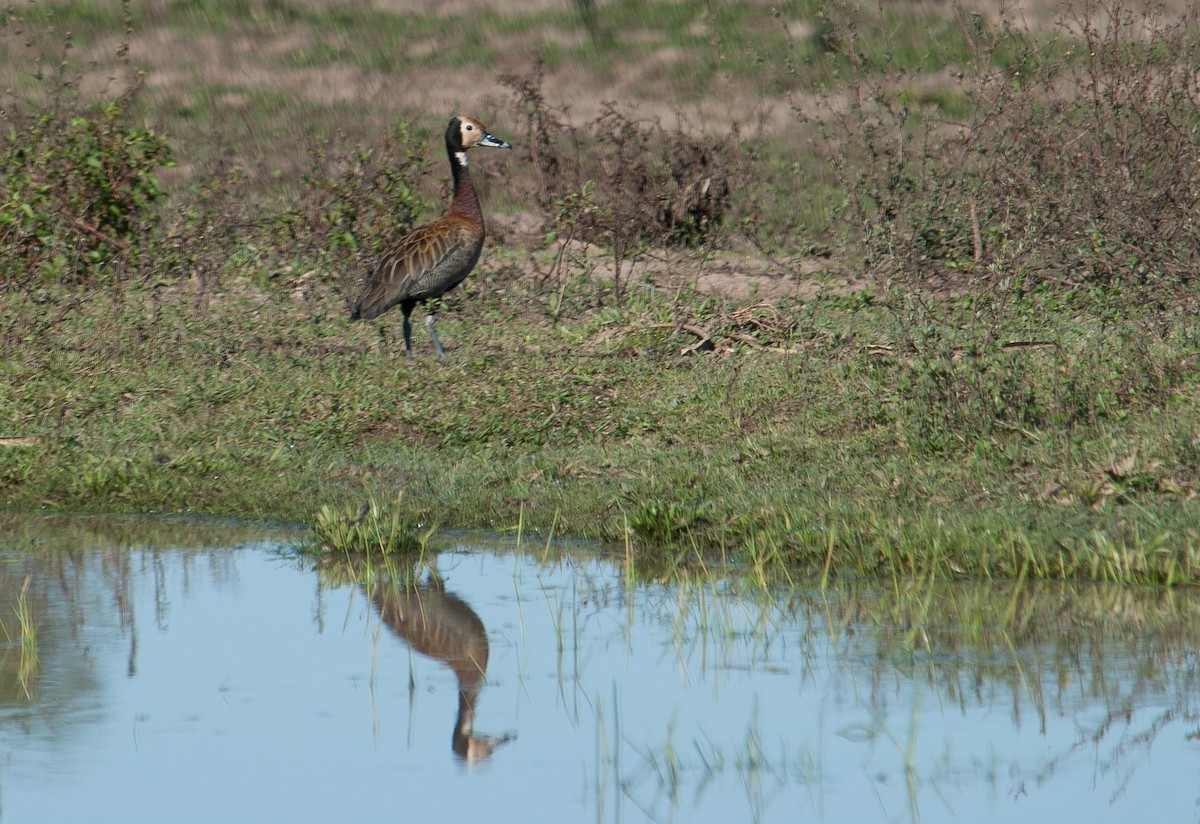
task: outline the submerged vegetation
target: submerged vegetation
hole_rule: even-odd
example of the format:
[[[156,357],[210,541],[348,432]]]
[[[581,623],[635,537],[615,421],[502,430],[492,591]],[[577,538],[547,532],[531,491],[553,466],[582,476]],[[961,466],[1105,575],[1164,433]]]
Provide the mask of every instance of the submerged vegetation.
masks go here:
[[[323,551],[347,556],[419,549],[418,522],[551,531],[623,545],[638,574],[654,578],[723,560],[760,578],[1061,578],[1168,584],[1200,583],[1200,327],[1195,323],[1200,94],[1195,85],[1196,15],[1088,3],[1024,24],[958,8],[879,12],[853,4],[784,4],[773,16],[728,4],[631,4],[517,14],[489,34],[523,40],[521,69],[497,73],[485,120],[510,123],[516,157],[480,176],[495,242],[440,316],[451,356],[445,364],[403,359],[390,326],[349,327],[346,306],[366,262],[442,197],[429,171],[441,115],[360,107],[363,118],[296,88],[327,70],[386,77],[397,67],[371,62],[384,13],[289,3],[183,6],[111,15],[56,2],[7,13],[9,87],[0,173],[0,503],[17,507],[218,513],[312,520]],[[602,66],[656,20],[663,28],[651,43],[720,79],[712,94],[730,110],[713,128],[696,126],[694,76],[668,69],[629,80],[641,102],[565,101],[566,68]],[[226,27],[270,80],[257,89],[153,82],[155,55],[138,45],[141,28],[173,36]],[[312,35],[323,13],[366,44],[353,55]],[[279,62],[260,46],[283,32],[314,42]],[[742,103],[754,97],[784,106],[785,125]],[[428,36],[435,28],[421,17],[393,38]],[[439,25],[487,34],[455,17]],[[241,124],[221,131],[233,106]],[[626,14],[620,35],[606,16]]]

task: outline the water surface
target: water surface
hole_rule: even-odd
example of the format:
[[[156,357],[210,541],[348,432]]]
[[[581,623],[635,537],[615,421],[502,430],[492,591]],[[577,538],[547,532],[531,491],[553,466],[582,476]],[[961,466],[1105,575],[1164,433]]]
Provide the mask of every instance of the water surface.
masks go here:
[[[316,570],[290,553],[295,533],[207,521],[0,515],[0,619],[10,640],[0,654],[0,822],[110,821],[145,822],[410,820],[569,821],[899,821],[1200,821],[1197,600],[1191,592],[1161,593],[1098,587],[1028,590],[974,586],[877,591],[871,587],[763,592],[727,580],[667,585],[628,582],[620,564],[573,547],[516,546],[513,538],[451,535],[409,587]],[[36,627],[36,660],[19,648],[21,603]]]

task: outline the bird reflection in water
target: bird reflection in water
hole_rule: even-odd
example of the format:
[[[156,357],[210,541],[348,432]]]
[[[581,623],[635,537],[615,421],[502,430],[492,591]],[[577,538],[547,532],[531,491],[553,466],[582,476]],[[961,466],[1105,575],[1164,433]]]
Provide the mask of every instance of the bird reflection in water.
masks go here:
[[[452,740],[453,751],[464,760],[471,763],[488,759],[496,748],[514,738],[513,734],[494,736],[476,734],[473,730],[476,702],[486,674],[489,649],[485,626],[478,615],[460,598],[445,591],[442,580],[431,572],[428,582],[406,583],[387,581],[377,583],[370,588],[369,595],[386,626],[416,651],[447,664],[457,679],[459,694],[458,710]]]

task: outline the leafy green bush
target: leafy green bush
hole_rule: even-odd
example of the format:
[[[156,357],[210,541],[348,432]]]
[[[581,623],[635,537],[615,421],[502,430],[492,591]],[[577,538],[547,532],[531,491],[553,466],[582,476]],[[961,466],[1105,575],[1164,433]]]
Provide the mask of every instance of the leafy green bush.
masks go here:
[[[120,278],[135,269],[146,280],[192,279],[206,289],[218,285],[227,273],[272,278],[285,271],[311,272],[316,265],[357,288],[357,273],[410,228],[425,204],[419,190],[428,140],[402,124],[392,130],[381,145],[350,147],[339,133],[310,149],[309,172],[296,187],[267,190],[240,166],[221,163],[195,174],[186,190],[172,192],[171,206],[157,173],[176,164],[166,136],[144,125],[141,74],[134,73],[125,93],[115,98],[91,102],[81,94],[68,53],[72,45],[68,33],[57,68],[35,74],[40,90],[0,110],[0,284],[96,283]],[[133,73],[128,61],[128,41],[123,39],[117,51],[120,72]],[[126,20],[126,39],[133,22]]]
[[[132,93],[78,111],[56,105],[34,115],[11,114],[0,150],[0,283],[38,281],[77,283],[91,281],[111,273],[137,255],[139,240],[156,223],[165,193],[154,173],[159,169],[174,164],[166,137],[133,121]]]

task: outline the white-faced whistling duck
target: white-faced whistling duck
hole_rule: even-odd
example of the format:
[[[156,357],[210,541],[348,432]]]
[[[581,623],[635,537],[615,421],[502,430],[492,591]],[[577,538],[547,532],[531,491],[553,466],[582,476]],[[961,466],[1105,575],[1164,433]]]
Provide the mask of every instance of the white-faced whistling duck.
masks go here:
[[[462,282],[477,262],[484,242],[485,228],[480,204],[468,171],[467,150],[477,146],[510,149],[512,145],[495,137],[476,119],[460,115],[449,122],[444,136],[454,184],[453,198],[447,212],[435,220],[414,229],[381,258],[373,272],[366,278],[361,295],[351,313],[351,320],[373,319],[399,303],[403,314],[403,330],[407,355],[412,355],[410,314],[418,303],[438,298]],[[434,315],[431,308],[425,322],[437,355],[444,358],[444,352],[436,332]]]

